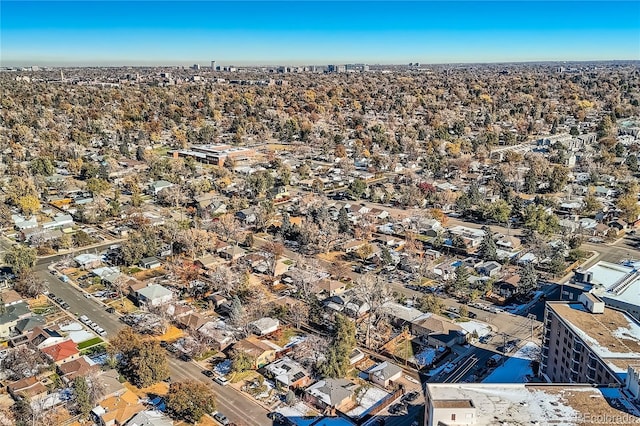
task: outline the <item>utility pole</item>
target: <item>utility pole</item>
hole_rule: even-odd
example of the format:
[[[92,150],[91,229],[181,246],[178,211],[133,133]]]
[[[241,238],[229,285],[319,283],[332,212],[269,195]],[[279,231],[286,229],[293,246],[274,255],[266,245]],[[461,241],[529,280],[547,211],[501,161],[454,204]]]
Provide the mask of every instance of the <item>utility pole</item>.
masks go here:
[[[507,335],[504,331],[502,334],[503,338],[503,346],[502,354],[503,352],[503,357],[506,356],[506,349]]]
[[[534,321],[536,318],[537,317],[533,314],[528,314],[527,317],[530,321],[530,329],[531,331],[530,336],[530,340],[533,340],[534,322]]]

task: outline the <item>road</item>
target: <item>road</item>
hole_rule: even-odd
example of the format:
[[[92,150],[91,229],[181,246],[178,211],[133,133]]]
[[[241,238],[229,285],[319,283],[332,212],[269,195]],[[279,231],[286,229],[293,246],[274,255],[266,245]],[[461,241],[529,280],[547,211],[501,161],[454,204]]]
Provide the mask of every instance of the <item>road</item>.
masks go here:
[[[198,380],[211,385],[215,390],[217,397],[216,402],[220,411],[224,413],[230,420],[238,425],[255,426],[270,424],[270,420],[266,416],[268,411],[247,398],[231,387],[218,385],[201,373],[201,369],[195,362],[184,362],[168,354],[169,363],[172,380],[177,381],[189,379]],[[107,333],[107,340],[125,326],[118,318],[118,314],[109,314],[103,304],[93,297],[87,298],[85,292],[72,284],[63,282],[49,272],[45,264],[40,264],[33,271],[49,283],[49,291],[67,302],[69,306],[68,312],[73,316],[85,315],[104,329]]]

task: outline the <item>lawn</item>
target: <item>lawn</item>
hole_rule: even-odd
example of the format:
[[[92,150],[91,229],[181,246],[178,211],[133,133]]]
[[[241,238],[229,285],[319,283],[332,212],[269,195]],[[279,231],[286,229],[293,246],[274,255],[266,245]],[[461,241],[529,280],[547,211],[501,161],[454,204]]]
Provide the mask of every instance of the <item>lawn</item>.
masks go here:
[[[163,341],[172,342],[180,338],[184,335],[183,331],[172,325],[169,325],[166,332],[163,334],[159,336],[153,336],[154,339],[159,341]]]
[[[105,342],[101,339],[102,338],[96,337],[83,342],[82,342],[78,344],[78,349],[81,350],[88,348],[92,346],[100,344]]]
[[[278,346],[284,347],[293,337],[303,335],[300,331],[294,328],[288,327],[290,328],[285,328],[274,334],[278,337],[273,340]]]
[[[133,302],[127,298],[123,298],[122,300],[118,298],[111,301],[107,303],[109,306],[114,308],[121,313],[125,314],[137,311],[137,308]]]
[[[404,338],[405,339],[398,340],[393,351],[393,355],[400,359],[407,360],[415,356],[415,351],[420,349],[410,339]]]

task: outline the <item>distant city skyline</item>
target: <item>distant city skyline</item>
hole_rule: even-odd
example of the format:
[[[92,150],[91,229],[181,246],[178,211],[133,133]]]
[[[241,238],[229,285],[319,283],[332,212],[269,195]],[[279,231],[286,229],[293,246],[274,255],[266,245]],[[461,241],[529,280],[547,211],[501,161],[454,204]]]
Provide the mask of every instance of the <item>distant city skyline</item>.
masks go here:
[[[420,2],[354,1],[299,2],[245,1],[234,2],[118,1],[2,1],[0,20],[0,66],[191,65],[198,62],[205,69],[213,59],[220,65],[288,65],[344,63],[396,64],[412,62],[437,63],[640,60],[640,1],[605,2],[593,1],[534,2],[512,1],[482,2]]]

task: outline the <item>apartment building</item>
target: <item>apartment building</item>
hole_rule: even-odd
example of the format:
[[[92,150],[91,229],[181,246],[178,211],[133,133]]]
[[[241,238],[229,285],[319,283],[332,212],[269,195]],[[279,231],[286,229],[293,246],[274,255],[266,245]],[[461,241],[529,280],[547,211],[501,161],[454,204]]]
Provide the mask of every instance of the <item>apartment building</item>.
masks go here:
[[[425,409],[424,426],[476,425],[481,426],[528,425],[571,425],[594,424],[634,424],[640,421],[640,410],[628,397],[625,389],[576,384],[497,384],[475,383],[427,383],[425,391]]]
[[[624,384],[629,371],[640,363],[640,322],[625,312],[612,308],[606,307],[605,303],[590,293],[582,293],[576,302],[547,302],[545,312],[543,341],[542,345],[541,372],[552,383],[585,383],[601,385],[620,386]]]

